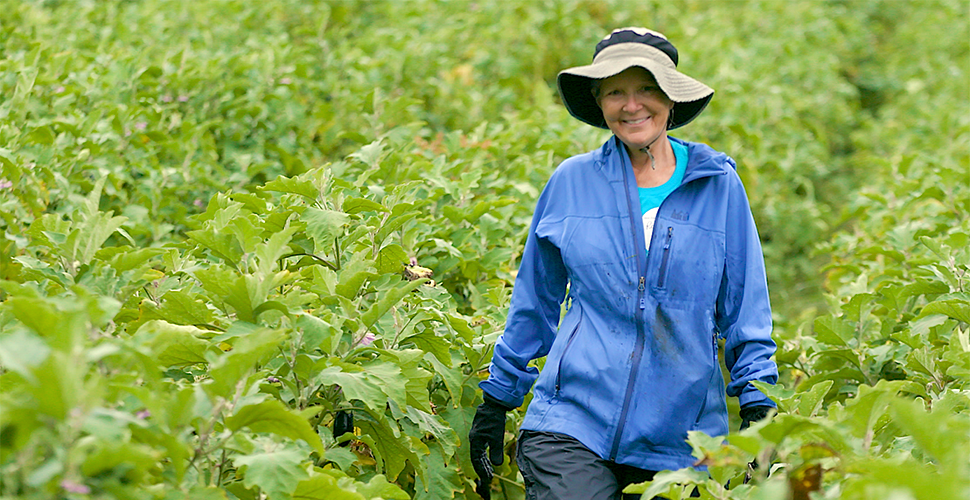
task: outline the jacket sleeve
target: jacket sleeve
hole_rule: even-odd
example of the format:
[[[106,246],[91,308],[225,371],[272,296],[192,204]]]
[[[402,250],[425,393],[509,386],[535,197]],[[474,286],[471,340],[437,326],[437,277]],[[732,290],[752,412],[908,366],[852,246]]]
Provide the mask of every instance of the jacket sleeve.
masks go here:
[[[540,236],[538,230],[544,218],[549,216],[550,201],[555,199],[554,189],[556,174],[540,195],[528,234],[522,258],[513,289],[509,311],[503,335],[496,341],[488,378],[479,384],[483,391],[496,399],[515,407],[520,406],[538,376],[538,368],[527,365],[531,360],[547,355],[556,336],[560,314],[560,305],[564,299],[567,281],[567,275],[559,249],[547,238]]]
[[[760,241],[746,194],[739,178],[732,172],[732,184],[728,198],[725,267],[718,296],[716,320],[718,329],[725,340],[725,362],[732,378],[727,387],[727,395],[739,398],[741,408],[753,406],[775,406],[774,402],[748,382],[756,379],[773,385],[778,379],[777,367],[772,357],[777,347],[771,337],[772,323],[764,260]]]

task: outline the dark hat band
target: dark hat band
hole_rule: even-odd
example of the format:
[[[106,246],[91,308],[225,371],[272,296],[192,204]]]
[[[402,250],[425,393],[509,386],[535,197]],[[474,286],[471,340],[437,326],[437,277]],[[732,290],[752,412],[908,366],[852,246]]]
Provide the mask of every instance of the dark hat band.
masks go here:
[[[639,33],[632,29],[616,30],[596,45],[594,53],[594,58],[604,49],[610,46],[622,43],[640,43],[654,47],[663,52],[676,66],[679,61],[678,51],[667,39],[650,32]]]

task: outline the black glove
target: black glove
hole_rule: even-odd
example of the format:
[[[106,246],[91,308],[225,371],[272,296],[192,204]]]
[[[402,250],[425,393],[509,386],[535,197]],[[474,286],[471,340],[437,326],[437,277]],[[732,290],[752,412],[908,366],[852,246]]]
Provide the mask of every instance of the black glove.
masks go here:
[[[770,406],[751,406],[749,407],[741,408],[739,414],[742,420],[740,428],[742,431],[748,428],[751,423],[762,420],[767,417],[774,408]]]
[[[505,429],[506,412],[514,408],[484,393],[484,402],[478,406],[469,434],[469,441],[471,461],[475,471],[479,477],[476,481],[476,492],[485,500],[490,500],[490,484],[494,474],[492,465],[501,465],[504,460],[503,446]]]
[[[353,432],[354,426],[353,414],[349,411],[343,410],[337,412],[334,417],[333,430],[333,434],[334,438],[338,438],[344,434],[349,432]],[[346,446],[350,444],[350,440],[340,443],[340,446]]]

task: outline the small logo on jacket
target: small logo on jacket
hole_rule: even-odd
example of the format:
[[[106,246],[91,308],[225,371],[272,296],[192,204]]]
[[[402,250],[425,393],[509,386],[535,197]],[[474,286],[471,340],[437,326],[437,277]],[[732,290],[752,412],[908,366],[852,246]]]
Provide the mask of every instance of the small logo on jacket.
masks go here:
[[[676,210],[671,213],[670,217],[675,220],[682,221],[688,221],[689,219],[689,214],[686,212],[678,211]]]

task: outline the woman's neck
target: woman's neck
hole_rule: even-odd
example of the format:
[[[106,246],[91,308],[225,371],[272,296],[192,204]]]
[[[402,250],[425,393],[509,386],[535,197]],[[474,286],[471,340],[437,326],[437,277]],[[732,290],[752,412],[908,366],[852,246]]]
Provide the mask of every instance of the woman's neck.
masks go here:
[[[676,167],[676,159],[669,141],[665,134],[659,138],[648,148],[636,149],[626,146],[636,179],[639,187],[655,187],[664,184],[672,175]]]

